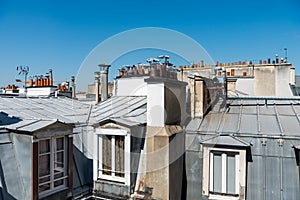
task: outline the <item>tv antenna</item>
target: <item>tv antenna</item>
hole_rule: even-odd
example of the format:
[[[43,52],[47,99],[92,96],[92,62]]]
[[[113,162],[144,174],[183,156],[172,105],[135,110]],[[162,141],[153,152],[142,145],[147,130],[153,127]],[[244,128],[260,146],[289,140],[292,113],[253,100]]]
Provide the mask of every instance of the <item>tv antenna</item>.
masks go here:
[[[280,50],[284,50],[285,52],[285,61],[287,64],[287,55],[288,51],[287,53],[288,49],[286,47]]]
[[[283,49],[285,52],[285,60],[287,63],[287,50],[289,49],[285,48]]]
[[[16,70],[19,72],[18,75],[24,75],[24,83],[25,95],[27,91],[26,89],[26,85],[27,77],[29,71],[29,67],[28,66],[24,66],[20,65],[21,66],[17,66]]]

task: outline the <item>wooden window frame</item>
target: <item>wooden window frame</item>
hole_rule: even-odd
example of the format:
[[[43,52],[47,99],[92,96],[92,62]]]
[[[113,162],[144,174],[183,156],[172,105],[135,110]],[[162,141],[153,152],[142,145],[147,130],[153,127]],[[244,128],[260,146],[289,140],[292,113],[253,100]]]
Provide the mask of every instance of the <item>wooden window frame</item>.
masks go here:
[[[49,140],[50,142],[50,181],[45,182],[40,184],[39,181],[40,178],[38,172],[39,174],[39,166],[38,161],[41,154],[40,155],[39,148],[39,144],[37,141],[37,150],[35,150],[35,154],[37,154],[37,168],[35,171],[37,172],[36,177],[37,175],[36,179],[37,185],[36,183],[38,196],[40,198],[48,196],[52,194],[63,190],[66,189],[72,185],[72,181],[70,181],[70,171],[71,165],[69,165],[70,159],[70,153],[69,151],[73,148],[71,147],[70,146],[70,141],[72,141],[72,138],[68,138],[67,136],[54,136],[56,137],[51,137],[39,139],[39,142],[45,140]],[[64,173],[64,176],[56,179],[54,177],[54,154],[58,152],[54,152],[55,142],[57,138],[63,138],[64,140],[64,147],[62,151],[64,155],[64,161],[63,165],[64,167],[62,169]],[[39,188],[40,186],[45,184],[49,184],[50,182],[50,189],[45,191],[39,192]],[[59,180],[63,180],[63,184],[56,187],[54,187],[54,182]]]

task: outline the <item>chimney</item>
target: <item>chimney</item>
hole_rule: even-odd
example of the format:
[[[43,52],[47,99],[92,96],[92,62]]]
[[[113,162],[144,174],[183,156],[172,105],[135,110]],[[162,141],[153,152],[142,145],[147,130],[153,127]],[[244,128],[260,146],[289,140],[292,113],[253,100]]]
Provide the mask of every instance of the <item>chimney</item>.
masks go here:
[[[33,80],[31,79],[30,78],[29,87],[33,87]]]
[[[279,62],[278,54],[276,54],[276,64],[280,63]]]
[[[143,75],[143,73],[142,64],[140,63],[138,63],[138,73],[139,75]]]
[[[125,72],[124,68],[120,68],[118,69],[119,71],[119,76],[122,77],[123,77],[125,73],[124,70]]]
[[[137,75],[138,73],[137,69],[135,65],[132,66],[133,74],[133,75]]]
[[[95,98],[96,104],[99,103],[99,72],[94,72],[95,80]]]
[[[200,67],[203,68],[204,66],[204,60],[201,60],[201,64]]]
[[[35,79],[35,87],[39,86],[38,85],[38,76],[36,76]]]
[[[45,86],[45,81],[43,77],[41,79],[41,86]]]
[[[53,86],[53,78],[52,69],[49,69],[49,73],[50,77],[49,82],[49,86]]]
[[[98,65],[100,67],[100,71],[101,87],[101,102],[105,101],[106,99],[107,101],[108,95],[108,75],[109,67],[112,66],[106,63],[103,63]]]
[[[268,58],[268,64],[271,64],[271,60],[272,59]]]
[[[144,65],[144,74],[149,74],[149,68],[151,67]]]
[[[45,86],[49,86],[48,80],[49,80],[47,76],[46,76],[45,80],[44,78]]]
[[[188,77],[190,78],[189,80],[191,88],[191,116],[192,118],[203,117],[209,107],[210,103],[210,98],[208,95],[207,88],[203,78],[198,76],[193,76],[195,77]]]
[[[75,85],[75,77],[73,76],[71,76],[72,90],[72,98],[76,98],[76,94],[75,91],[76,93],[75,88],[76,90]]]
[[[291,66],[290,71],[290,83],[291,85],[295,85],[295,67]]]

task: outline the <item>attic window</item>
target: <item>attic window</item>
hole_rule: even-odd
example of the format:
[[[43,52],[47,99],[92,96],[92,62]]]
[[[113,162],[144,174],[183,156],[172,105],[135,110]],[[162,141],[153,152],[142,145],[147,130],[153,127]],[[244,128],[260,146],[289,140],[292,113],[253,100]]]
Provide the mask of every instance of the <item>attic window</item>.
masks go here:
[[[246,150],[238,149],[218,148],[204,147],[203,158],[203,195],[207,195],[209,199],[231,200],[244,199],[241,195],[245,192],[246,160]]]
[[[229,200],[244,200],[245,198],[246,185],[247,163],[252,161],[252,158],[250,144],[240,139],[233,136],[227,135],[222,135],[220,136],[215,136],[211,138],[201,141],[203,152],[203,161],[202,194],[210,199]]]
[[[239,153],[235,152],[229,152],[211,151],[210,156],[210,189],[209,193],[211,194],[220,195],[237,196],[238,198],[238,187],[236,179],[238,178],[239,165],[237,164],[239,161]]]
[[[130,136],[126,130],[120,129],[108,129],[102,128],[104,129],[97,129],[96,133],[95,144],[98,147],[94,149],[97,151],[95,153],[98,157],[94,159],[94,180],[96,181],[99,179],[118,182],[122,183],[129,184],[130,180],[130,154],[127,152],[130,152]]]
[[[40,195],[46,194],[54,190],[60,189],[66,187],[68,175],[67,177],[67,161],[66,157],[67,149],[66,137],[52,137],[52,138],[40,140],[39,143],[39,156],[38,163],[39,190]]]

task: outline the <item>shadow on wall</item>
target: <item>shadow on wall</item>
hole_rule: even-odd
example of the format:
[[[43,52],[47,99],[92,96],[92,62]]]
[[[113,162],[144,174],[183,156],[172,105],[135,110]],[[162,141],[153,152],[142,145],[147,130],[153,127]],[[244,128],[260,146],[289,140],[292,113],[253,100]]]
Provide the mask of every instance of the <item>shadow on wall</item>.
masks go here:
[[[0,200],[16,200],[13,196],[8,193],[5,180],[4,177],[4,175],[2,165],[0,160]]]
[[[84,194],[90,194],[92,193],[93,181],[93,162],[92,160],[87,158],[74,144],[73,147],[73,196],[78,196]]]

